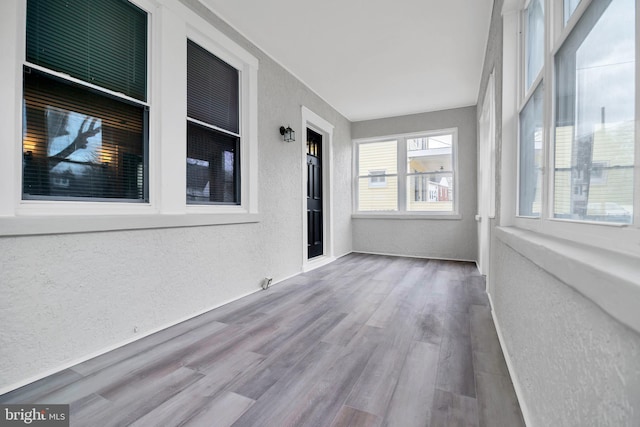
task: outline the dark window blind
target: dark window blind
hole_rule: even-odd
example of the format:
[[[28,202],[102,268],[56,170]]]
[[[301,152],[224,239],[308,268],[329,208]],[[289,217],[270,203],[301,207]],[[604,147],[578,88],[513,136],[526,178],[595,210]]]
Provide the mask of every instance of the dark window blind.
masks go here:
[[[234,133],[239,133],[239,80],[238,71],[190,40],[188,40],[187,51],[187,100],[189,117]]]
[[[146,100],[147,54],[147,14],[132,4],[124,0],[28,0],[27,8],[26,59],[30,62],[71,76],[139,100]]]
[[[216,131],[188,121],[187,126],[187,202],[191,204],[208,203],[219,203],[240,204],[239,185],[239,138]]]
[[[147,175],[145,156],[147,113],[145,107],[122,101],[31,69],[25,67],[24,79],[23,177],[23,198],[48,198],[72,200],[77,198],[120,199],[143,201],[147,199],[146,189]]]

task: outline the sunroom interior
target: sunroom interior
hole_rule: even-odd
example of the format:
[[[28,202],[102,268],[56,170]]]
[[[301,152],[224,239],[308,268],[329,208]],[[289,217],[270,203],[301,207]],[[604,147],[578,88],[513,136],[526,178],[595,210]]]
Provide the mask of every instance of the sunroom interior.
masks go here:
[[[484,0],[472,5],[460,0],[441,5],[413,0],[392,4],[327,2],[186,0],[9,0],[0,4],[1,91],[0,169],[0,402],[21,388],[195,318],[269,292],[283,296],[286,283],[333,270],[355,257],[374,270],[376,255],[383,262],[458,262],[482,280],[487,306],[525,426],[640,425],[640,140],[638,136],[638,0]]]

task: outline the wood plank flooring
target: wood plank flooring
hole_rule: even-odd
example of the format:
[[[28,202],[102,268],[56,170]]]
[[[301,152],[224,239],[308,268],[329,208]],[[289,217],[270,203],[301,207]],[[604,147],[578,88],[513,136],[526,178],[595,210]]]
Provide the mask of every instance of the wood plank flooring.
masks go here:
[[[289,280],[14,391],[0,397],[0,403],[70,403],[72,426],[277,426],[447,426],[525,426],[491,318],[483,279],[471,263],[352,254],[324,267]]]

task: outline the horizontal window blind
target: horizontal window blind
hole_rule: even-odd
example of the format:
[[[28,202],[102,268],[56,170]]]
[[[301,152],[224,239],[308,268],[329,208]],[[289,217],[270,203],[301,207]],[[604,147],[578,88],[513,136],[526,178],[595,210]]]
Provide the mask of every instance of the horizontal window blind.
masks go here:
[[[26,59],[30,62],[47,68],[140,100],[146,100],[147,51],[147,14],[132,4],[124,0],[28,0],[27,7]]]
[[[145,156],[147,113],[145,107],[122,101],[25,67],[24,79],[23,180],[23,199],[48,197],[65,200],[78,198],[119,199],[142,201],[147,199],[146,189],[147,175]]]
[[[188,117],[209,124],[234,133],[239,133],[239,80],[238,71],[190,40],[188,40],[187,63],[187,91]]]
[[[193,204],[206,203],[217,203],[240,204],[239,186],[240,182],[239,167],[239,138],[232,136],[189,122],[187,126],[187,203]]]

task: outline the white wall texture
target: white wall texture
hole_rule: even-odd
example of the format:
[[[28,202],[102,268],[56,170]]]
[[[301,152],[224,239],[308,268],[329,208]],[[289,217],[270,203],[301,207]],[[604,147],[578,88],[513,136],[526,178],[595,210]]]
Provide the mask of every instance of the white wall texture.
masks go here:
[[[475,217],[477,206],[476,151],[476,106],[448,110],[381,119],[352,123],[352,138],[357,139],[458,127],[458,170],[459,212],[462,219],[417,219],[403,220],[399,219],[361,218],[353,219],[353,246],[355,251],[400,255],[461,260],[477,260],[477,235]]]
[[[333,140],[334,166],[332,178],[334,185],[334,255],[339,256],[352,251],[351,212],[351,146],[350,123],[299,81],[196,1],[184,0],[185,4],[259,59],[258,83],[259,187],[259,209],[262,217],[259,223],[197,227],[14,237],[0,237],[0,393],[73,363],[259,289],[263,277],[269,276],[278,281],[302,271],[302,151],[305,147],[304,132],[300,129],[302,104],[335,126]],[[293,126],[297,135],[295,143],[284,143],[277,129],[283,124]],[[4,65],[19,67],[14,61]]]
[[[500,330],[502,342],[526,421],[530,427],[563,426],[640,426],[640,335],[616,320],[591,301],[498,239],[492,227],[491,252],[491,275],[487,286],[492,298],[493,315]],[[497,134],[496,138],[497,160],[497,223],[510,225],[510,218],[500,218],[501,212],[512,212],[516,207],[502,206],[507,201],[500,199],[501,189],[512,177],[500,177],[502,144],[516,144],[515,140],[503,140],[502,127],[503,51],[503,0],[495,0],[494,8],[478,103],[482,103],[489,73],[495,66]]]
[[[494,252],[495,288],[492,298],[496,317],[507,347],[507,352],[521,389],[521,397],[526,405],[530,426],[640,426],[640,336],[634,331],[618,322],[589,300],[549,274],[497,239]]]

